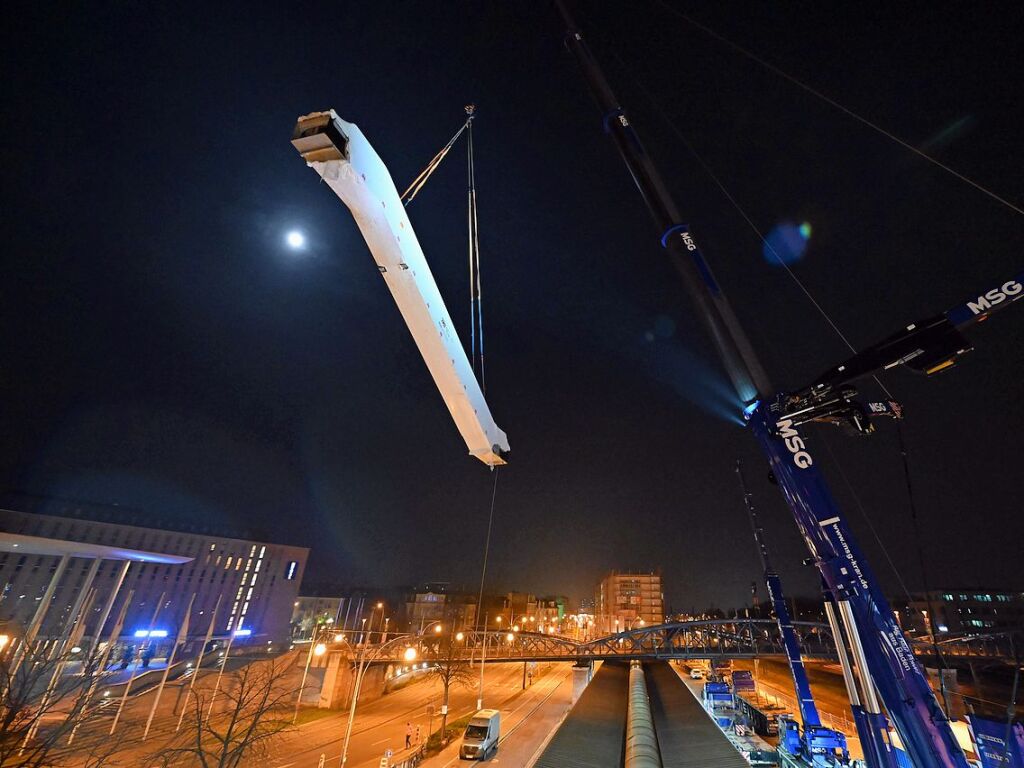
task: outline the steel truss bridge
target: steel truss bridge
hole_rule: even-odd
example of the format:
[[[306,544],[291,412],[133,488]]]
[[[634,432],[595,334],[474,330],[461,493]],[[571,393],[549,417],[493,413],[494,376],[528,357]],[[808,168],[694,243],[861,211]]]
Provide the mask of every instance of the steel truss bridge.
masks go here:
[[[581,641],[565,636],[533,632],[500,630],[465,630],[450,637],[446,632],[396,636],[381,646],[371,646],[364,657],[369,664],[399,664],[410,661],[405,652],[411,647],[416,649],[416,660],[425,661],[447,659],[477,662],[483,654],[485,663],[536,661],[566,661],[581,662],[622,659],[711,659],[786,658],[774,619],[719,619],[668,623],[641,627],[599,638]],[[949,660],[964,658],[995,660],[1013,660],[1004,643],[990,636],[943,641],[938,644],[939,653]],[[810,661],[836,661],[835,647],[827,623],[796,621],[794,625],[803,659]],[[911,646],[919,657],[935,657],[935,647],[928,638],[911,639]]]

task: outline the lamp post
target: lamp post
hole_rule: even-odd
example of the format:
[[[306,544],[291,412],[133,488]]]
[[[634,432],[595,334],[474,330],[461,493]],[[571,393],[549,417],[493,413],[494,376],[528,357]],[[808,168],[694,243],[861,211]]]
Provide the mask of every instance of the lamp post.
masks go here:
[[[302,697],[308,674],[312,658],[315,654],[318,658],[326,652],[326,646],[323,642],[318,643],[317,638],[318,634],[322,634],[322,629],[315,628],[311,638],[300,686],[295,706],[293,718],[293,724],[297,721]]]
[[[407,635],[394,638],[391,642],[381,644],[367,658],[364,646],[357,668],[356,680],[353,689],[352,698],[340,762],[342,768],[346,765],[348,749],[358,700],[364,675],[370,663],[380,656],[386,649],[393,645],[407,640]],[[403,653],[403,659],[408,662],[414,661],[418,654],[415,647],[408,645]]]

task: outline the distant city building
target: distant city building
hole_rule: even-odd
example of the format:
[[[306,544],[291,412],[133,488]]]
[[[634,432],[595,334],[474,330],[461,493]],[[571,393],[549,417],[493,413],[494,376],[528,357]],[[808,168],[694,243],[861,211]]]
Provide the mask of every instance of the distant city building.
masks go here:
[[[537,607],[537,599],[535,595],[530,593],[514,592],[508,592],[505,596],[505,604],[499,608],[495,606],[500,614],[505,614],[504,619],[511,619],[515,622],[519,622],[522,617],[534,616],[536,621]]]
[[[612,571],[598,585],[595,596],[595,609],[599,633],[611,633],[635,628],[645,625],[664,623],[664,604],[661,573],[657,571],[645,572],[624,572]]]
[[[909,604],[905,599],[896,605],[897,618],[905,632],[912,635],[929,635],[932,630],[938,635],[973,635],[1011,632],[1024,634],[1024,592],[1003,590],[947,589],[912,595]]]
[[[557,596],[548,596],[542,597],[537,600],[537,606],[536,610],[537,620],[548,626],[561,627],[565,620],[568,612],[569,602],[567,597],[559,595]]]
[[[329,624],[341,627],[342,621],[343,609],[348,598],[339,597],[300,596],[294,601],[291,622],[291,635],[293,639],[311,639],[315,627]]]
[[[447,582],[430,582],[407,593],[405,603],[405,616],[408,631],[420,632],[434,624],[451,621],[459,628],[470,628],[475,626],[477,613],[476,608],[477,596],[468,593],[451,591]]]
[[[86,619],[85,634],[92,637],[100,628],[96,626],[112,592],[117,593],[115,613],[130,592],[131,598],[124,625],[123,635],[141,637],[152,621],[156,637],[174,636],[184,620],[189,601],[193,599],[189,623],[189,637],[204,635],[219,598],[215,635],[274,642],[288,640],[289,624],[309,549],[198,531],[186,531],[115,522],[129,514],[137,520],[138,512],[58,500],[39,500],[36,511],[0,510],[0,570],[0,624],[18,630],[29,625],[55,576],[54,590],[39,631],[40,638],[58,634],[66,624],[74,606],[83,604],[79,597],[93,588],[92,608]],[[85,556],[76,556],[74,544],[80,544]],[[109,632],[115,618],[109,616],[105,626]],[[131,562],[121,580],[124,563]]]

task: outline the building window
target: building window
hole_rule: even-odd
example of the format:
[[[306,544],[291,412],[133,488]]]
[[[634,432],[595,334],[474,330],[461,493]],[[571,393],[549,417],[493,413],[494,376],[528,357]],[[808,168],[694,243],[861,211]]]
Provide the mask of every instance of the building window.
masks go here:
[[[290,561],[287,567],[285,576],[286,580],[294,580],[296,574],[297,568],[297,561]]]

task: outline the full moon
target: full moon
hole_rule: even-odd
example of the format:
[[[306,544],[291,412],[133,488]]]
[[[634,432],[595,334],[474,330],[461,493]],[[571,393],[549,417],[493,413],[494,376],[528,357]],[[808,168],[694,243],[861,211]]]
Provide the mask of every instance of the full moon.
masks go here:
[[[302,248],[305,243],[305,236],[301,232],[294,230],[287,233],[286,237],[286,241],[289,247],[296,249]]]

